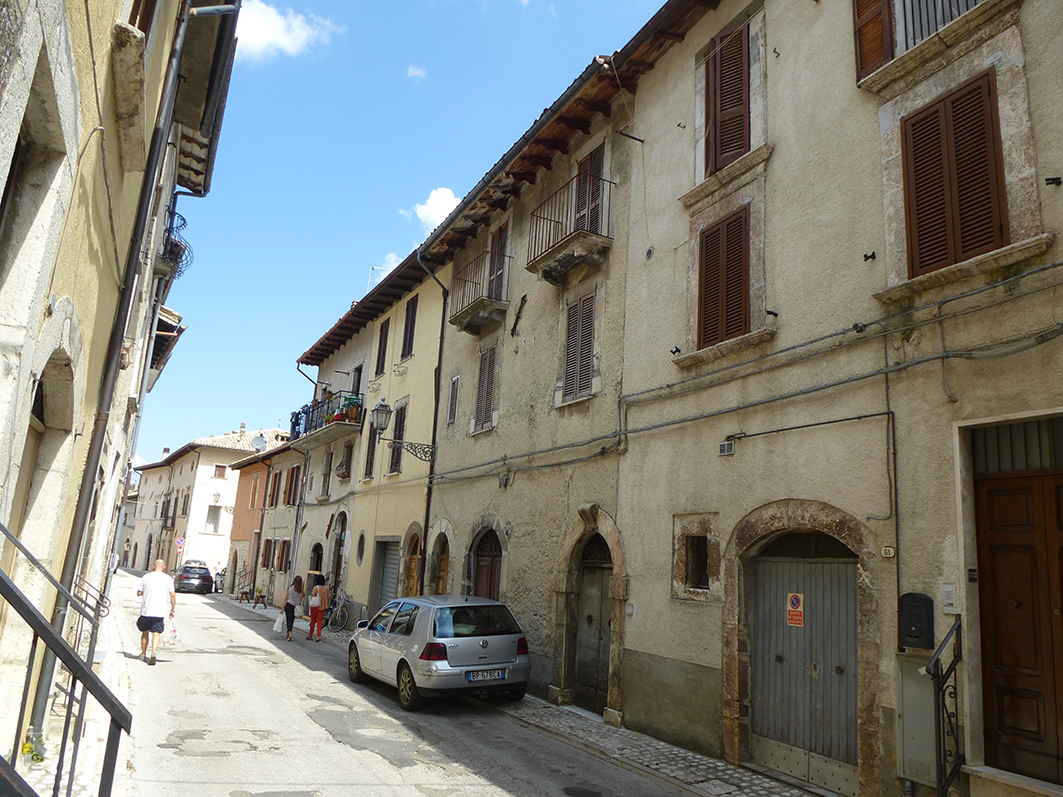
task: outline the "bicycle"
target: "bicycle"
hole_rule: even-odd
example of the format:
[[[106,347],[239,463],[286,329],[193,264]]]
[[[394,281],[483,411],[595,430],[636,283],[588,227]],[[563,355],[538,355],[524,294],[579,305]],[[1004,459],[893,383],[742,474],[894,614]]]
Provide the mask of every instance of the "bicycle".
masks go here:
[[[349,612],[347,608],[347,598],[341,587],[337,587],[333,600],[323,614],[323,621],[325,625],[330,631],[335,632],[341,631],[345,628],[349,618]]]

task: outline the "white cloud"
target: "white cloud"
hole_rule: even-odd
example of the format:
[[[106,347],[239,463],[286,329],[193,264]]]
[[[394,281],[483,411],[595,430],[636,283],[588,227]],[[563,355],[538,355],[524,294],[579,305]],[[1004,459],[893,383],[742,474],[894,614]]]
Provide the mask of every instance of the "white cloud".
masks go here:
[[[426,232],[430,232],[442,222],[457,205],[459,200],[449,188],[442,187],[431,190],[428,199],[424,204],[418,204],[414,205],[414,211]]]
[[[343,28],[326,19],[310,14],[306,16],[288,8],[283,12],[263,0],[244,0],[241,8],[237,32],[238,40],[238,56],[255,61],[267,60],[280,54],[297,55],[305,51],[314,43],[327,44],[335,33],[341,32]]]
[[[407,71],[407,76],[411,78],[418,78],[422,79],[426,77],[426,70],[422,67],[417,66],[413,64],[409,64]]]
[[[395,253],[389,253],[385,256],[383,265],[372,267],[371,282],[373,286],[377,285],[401,263],[401,258]]]
[[[408,221],[411,221],[413,217],[413,211],[407,209],[399,208],[398,211],[402,217]]]
[[[148,464],[146,459],[144,459],[139,453],[135,453],[132,459],[132,464],[134,468],[142,466]]]

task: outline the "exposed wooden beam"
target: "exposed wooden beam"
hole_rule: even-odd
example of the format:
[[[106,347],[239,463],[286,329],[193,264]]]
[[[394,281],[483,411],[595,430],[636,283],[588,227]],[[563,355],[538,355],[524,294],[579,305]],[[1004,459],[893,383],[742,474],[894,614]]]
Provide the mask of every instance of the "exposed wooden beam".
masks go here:
[[[478,226],[489,222],[491,217],[491,213],[483,212],[475,215],[471,213],[463,215],[462,219],[473,224]]]
[[[507,171],[506,174],[513,179],[518,181],[532,184],[536,184],[536,173],[533,171],[524,171],[515,170],[511,171]]]
[[[563,139],[545,138],[537,138],[532,142],[548,150],[559,152],[563,154],[568,154],[569,150],[567,141]]]
[[[504,195],[520,199],[521,189],[519,184],[512,186],[499,188],[498,190]]]
[[[680,43],[685,40],[685,35],[681,33],[670,31],[657,31],[654,35],[659,38],[663,38],[675,42]]]
[[[509,201],[507,197],[500,197],[500,198],[486,201],[490,207],[503,211],[507,209]]]
[[[556,121],[567,128],[580,131],[585,134],[589,134],[591,125],[590,120],[581,119],[569,116],[557,116]]]
[[[590,111],[600,113],[607,118],[611,118],[611,103],[607,101],[585,99],[583,98],[577,98],[575,102]]]
[[[627,59],[621,68],[625,71],[629,70],[643,75],[653,69],[653,64],[649,62],[635,59]]]
[[[552,157],[536,155],[525,154],[520,156],[520,159],[532,166],[542,167],[548,170],[552,169]]]

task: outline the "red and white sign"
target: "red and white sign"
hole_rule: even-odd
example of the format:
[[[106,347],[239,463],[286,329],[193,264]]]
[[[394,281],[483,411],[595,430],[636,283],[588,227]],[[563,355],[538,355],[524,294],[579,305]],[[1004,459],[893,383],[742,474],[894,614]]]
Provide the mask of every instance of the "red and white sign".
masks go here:
[[[804,627],[804,611],[803,594],[795,593],[789,593],[787,600],[787,625],[795,627]]]
[[[184,538],[182,537],[177,539],[175,542],[176,547],[179,549],[183,548],[184,542]]]

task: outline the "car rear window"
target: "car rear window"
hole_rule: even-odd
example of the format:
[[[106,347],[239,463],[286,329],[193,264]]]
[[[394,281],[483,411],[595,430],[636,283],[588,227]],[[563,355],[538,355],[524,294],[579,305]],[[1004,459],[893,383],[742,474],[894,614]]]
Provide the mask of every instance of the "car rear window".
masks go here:
[[[182,573],[185,575],[201,577],[210,575],[209,570],[205,568],[193,567],[186,567]]]
[[[507,607],[502,605],[470,605],[464,606],[439,608],[436,613],[434,637],[439,638],[457,638],[521,633],[521,628]]]

